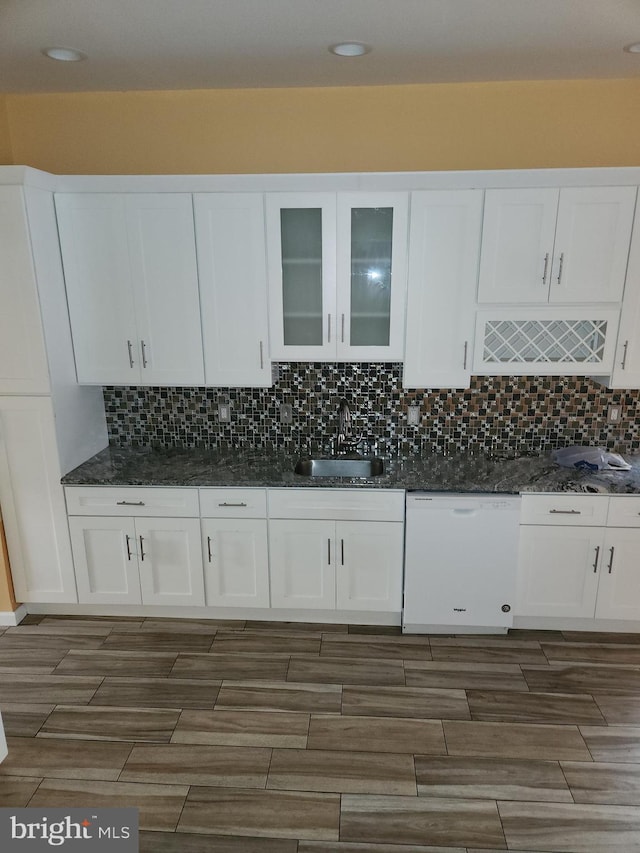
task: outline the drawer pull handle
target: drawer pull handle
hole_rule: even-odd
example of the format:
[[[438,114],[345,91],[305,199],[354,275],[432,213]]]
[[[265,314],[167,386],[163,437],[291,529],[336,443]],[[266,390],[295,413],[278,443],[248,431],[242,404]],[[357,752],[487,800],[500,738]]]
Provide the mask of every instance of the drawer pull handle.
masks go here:
[[[611,574],[612,572],[613,563],[614,559],[614,547],[610,547],[610,557],[608,565],[608,573]]]
[[[263,346],[263,342],[261,339],[259,342],[260,370],[264,369],[264,361]]]
[[[341,565],[344,566],[344,539],[341,539]]]
[[[331,540],[329,539],[327,540],[328,546],[328,565],[331,565]]]
[[[121,506],[143,506],[146,504],[142,501],[131,501],[121,500],[123,501],[118,501],[117,500],[116,505]]]
[[[128,356],[129,360],[130,368],[134,368],[134,363],[132,349],[132,344],[131,340],[127,340]]]
[[[142,366],[146,369],[148,365],[148,361],[146,355],[146,345],[144,340],[141,340],[141,348],[142,362]]]
[[[564,257],[564,253],[561,253],[559,259],[559,264],[557,280],[557,284],[560,285],[561,283],[563,273]]]
[[[247,507],[247,503],[244,502],[234,503],[227,502],[223,502],[218,504],[218,506],[223,507]]]
[[[621,368],[622,370],[626,369],[626,364],[628,348],[629,341],[627,340],[626,340],[623,346],[623,357],[621,363]]]
[[[127,553],[127,557],[129,561],[131,561],[132,555],[130,545],[130,536],[126,533],[125,537]]]
[[[207,536],[207,542],[208,558],[208,562],[211,563],[212,561],[212,550],[211,545],[212,541],[210,536]]]
[[[142,563],[145,559],[145,555],[143,543],[144,541],[143,536],[139,535],[140,547],[140,557]]]
[[[550,515],[551,514],[567,514],[572,515],[581,514],[581,511],[579,511],[574,509],[568,510],[564,510],[553,509],[549,510]]]
[[[543,285],[546,285],[549,257],[549,253],[546,253],[544,260],[544,267],[542,281]]]
[[[600,546],[596,546],[595,549],[595,559],[593,565],[593,570],[595,574],[597,571],[597,566],[599,558],[600,550]]]
[[[465,341],[464,344],[463,366],[463,370],[467,370],[468,349],[468,341]]]

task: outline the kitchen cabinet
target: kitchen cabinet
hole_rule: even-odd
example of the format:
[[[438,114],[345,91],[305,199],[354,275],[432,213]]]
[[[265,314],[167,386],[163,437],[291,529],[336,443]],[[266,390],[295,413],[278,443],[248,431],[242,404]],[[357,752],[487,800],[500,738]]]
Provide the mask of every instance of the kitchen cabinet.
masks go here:
[[[486,193],[478,292],[478,303],[562,303],[617,302],[622,298],[637,188],[629,186],[607,187],[510,189],[488,189]]]
[[[572,308],[555,306],[520,308],[497,306],[493,308],[479,308],[476,314],[476,329],[472,371],[478,375],[528,375],[532,374],[597,375],[610,373],[614,363],[620,309],[595,305],[590,307],[578,306]]]
[[[635,219],[631,242],[625,287],[621,310],[616,354],[610,380],[607,384],[612,388],[633,389],[640,389],[640,213]]]
[[[408,215],[408,195],[404,193],[268,193],[266,197],[270,332],[270,353],[274,359],[323,361],[380,361],[399,360],[403,357]]]
[[[196,606],[204,604],[204,585],[197,489],[159,489],[66,487],[67,503],[70,514],[69,523],[79,599],[80,603],[172,605]]]
[[[49,374],[34,267],[32,257],[25,203],[22,186],[0,186],[0,303],[0,394],[46,394],[50,392]]]
[[[266,511],[266,494],[264,489],[247,489],[225,488],[221,489],[200,489],[200,497],[206,604],[210,606],[253,607],[268,608],[270,604],[268,550]]]
[[[403,388],[467,388],[470,382],[475,318],[475,304],[482,223],[483,192],[479,190],[413,192],[411,196],[411,215],[405,351],[403,374]]]
[[[191,194],[162,194],[70,193],[56,195],[56,206],[78,382],[105,385],[121,384],[166,385],[203,385],[204,375],[196,252]]]
[[[270,489],[268,493],[269,507],[269,553],[272,607],[383,612],[401,612],[403,541],[404,528],[403,493],[332,489]]]
[[[640,578],[637,556],[640,545],[640,498],[635,496],[524,495],[520,534],[518,613],[527,616],[628,620],[640,620]]]
[[[194,195],[194,208],[206,384],[214,386],[271,386],[271,365],[268,354],[267,292],[264,199],[262,193],[208,193]]]
[[[60,485],[61,472],[57,446],[52,401],[47,397],[0,396],[0,500],[16,598],[18,602],[68,603],[77,601],[76,588],[67,526],[63,491]]]

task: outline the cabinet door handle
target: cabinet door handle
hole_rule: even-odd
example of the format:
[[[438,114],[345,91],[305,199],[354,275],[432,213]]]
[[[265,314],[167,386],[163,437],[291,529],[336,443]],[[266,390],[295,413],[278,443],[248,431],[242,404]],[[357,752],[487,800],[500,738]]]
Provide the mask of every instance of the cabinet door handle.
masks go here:
[[[243,502],[235,503],[223,502],[218,504],[218,506],[223,507],[247,507],[247,503]]]
[[[557,284],[560,285],[563,272],[564,254],[565,253],[561,253],[560,256],[559,260],[559,264],[557,280]]]
[[[595,574],[597,571],[597,567],[599,558],[600,550],[600,546],[596,546],[595,549],[595,559],[593,565],[593,570]]]
[[[260,367],[261,371],[264,367],[263,341],[261,339],[259,342],[260,365]]]
[[[467,367],[468,349],[468,341],[465,341],[464,344],[463,364],[463,368],[465,371]]]
[[[547,273],[548,271],[549,253],[546,253],[544,259],[544,265],[542,281],[543,285],[546,285]]]
[[[344,566],[344,539],[341,539],[341,565]]]
[[[211,547],[212,541],[210,536],[207,536],[207,544],[208,562],[211,563],[212,561],[212,549]]]
[[[551,514],[568,514],[572,515],[581,514],[581,511],[575,510],[576,509],[566,510],[552,509],[548,511]]]
[[[141,501],[131,501],[121,500],[123,501],[118,501],[117,500],[116,505],[121,506],[145,506],[145,502]]]
[[[146,347],[145,341],[141,339],[141,344],[142,364],[143,368],[147,368]]]
[[[345,316],[343,312],[341,315],[341,342],[344,343],[345,325]]]
[[[327,539],[328,551],[328,565],[331,565],[331,539]]]
[[[134,367],[134,363],[133,354],[132,344],[131,340],[127,340],[128,356],[130,365],[130,369]]]
[[[624,343],[623,348],[623,357],[621,363],[621,368],[623,371],[626,367],[626,364],[628,348],[629,341],[627,339]]]
[[[613,545],[610,549],[610,557],[608,565],[608,573],[611,574],[612,572],[613,563],[614,559],[614,549]]]
[[[125,534],[126,547],[127,551],[127,557],[129,561],[131,561],[132,555],[130,545],[130,536],[127,534]]]
[[[144,540],[142,536],[142,535],[139,536],[140,546],[140,556],[141,562],[143,562],[145,558],[144,548],[143,544]]]
[[[328,343],[331,343],[331,316],[330,312],[327,316],[328,320]]]

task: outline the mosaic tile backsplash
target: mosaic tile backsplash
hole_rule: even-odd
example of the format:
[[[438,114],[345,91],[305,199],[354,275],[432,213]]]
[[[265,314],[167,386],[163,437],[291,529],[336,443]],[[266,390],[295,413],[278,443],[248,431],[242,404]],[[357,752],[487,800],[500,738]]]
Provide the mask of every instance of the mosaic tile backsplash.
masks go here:
[[[462,450],[484,452],[541,453],[553,448],[575,444],[599,445],[622,453],[640,450],[640,391],[611,391],[584,377],[519,376],[515,377],[472,377],[469,390],[433,389],[403,390],[401,363],[356,363],[352,364],[282,363],[278,365],[279,379],[271,388],[208,388],[104,387],[104,395],[110,443],[117,446],[226,449],[230,447],[267,448],[293,452],[327,452],[330,440],[337,432],[337,407],[341,398],[348,400],[353,416],[355,434],[365,437],[373,449],[382,454],[408,454],[433,451],[448,453]],[[410,405],[420,405],[420,426],[407,425],[407,410]],[[218,403],[231,404],[231,422],[221,424],[218,419]],[[291,404],[294,423],[280,424],[279,405]],[[618,423],[607,423],[607,412],[610,405],[622,407]]]

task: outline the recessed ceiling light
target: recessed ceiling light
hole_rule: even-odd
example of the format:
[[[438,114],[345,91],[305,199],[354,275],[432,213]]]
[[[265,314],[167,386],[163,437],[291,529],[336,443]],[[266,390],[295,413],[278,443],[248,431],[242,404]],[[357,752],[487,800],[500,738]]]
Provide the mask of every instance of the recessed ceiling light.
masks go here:
[[[633,53],[640,53],[640,42],[635,42],[637,43],[632,43],[624,47],[624,51],[626,52]]]
[[[371,47],[365,44],[357,42],[346,42],[330,46],[329,51],[337,55],[349,57],[360,56],[371,51]]]
[[[63,47],[50,47],[42,50],[43,54],[52,59],[60,61],[73,62],[81,61],[86,59],[86,55],[75,49]]]

